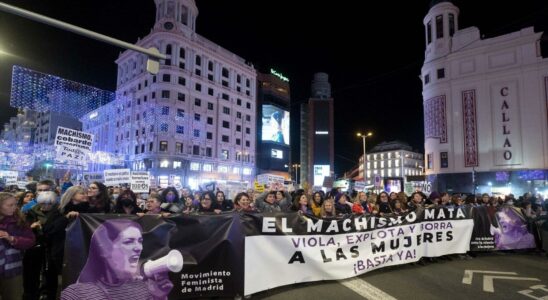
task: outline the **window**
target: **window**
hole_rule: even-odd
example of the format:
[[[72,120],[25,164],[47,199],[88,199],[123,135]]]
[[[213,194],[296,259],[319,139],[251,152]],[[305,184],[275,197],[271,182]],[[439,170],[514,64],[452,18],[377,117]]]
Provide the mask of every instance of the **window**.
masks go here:
[[[214,89],[212,88],[208,88],[208,95],[213,96],[214,94]]]
[[[179,92],[177,96],[178,101],[185,101],[185,94]]]
[[[180,161],[174,161],[173,163],[173,167],[174,169],[181,168],[182,166],[182,162]]]
[[[209,61],[208,64],[208,69],[209,71],[213,71],[213,62]]]
[[[222,68],[222,76],[227,78],[229,77],[229,73],[228,69],[224,68]]]
[[[178,142],[176,144],[176,150],[175,148],[176,153],[181,154],[183,154],[183,144]]]
[[[207,132],[206,134],[206,138],[210,140],[212,139],[212,132]]]
[[[195,64],[198,66],[202,65],[201,64],[201,57],[197,55],[195,59]]]
[[[433,154],[432,153],[428,153],[430,154],[427,154],[427,169],[433,169],[433,156],[432,158]]]
[[[203,171],[210,172],[212,171],[212,164],[204,164],[203,167]]]
[[[241,75],[238,74],[236,80],[237,78],[236,82],[237,80],[237,83],[241,83]]]
[[[134,154],[138,154],[139,152],[139,146],[137,145],[135,146],[135,150]]]
[[[229,95],[224,93],[221,95],[221,97],[223,100],[227,100],[228,102],[229,98]]]
[[[193,136],[199,138],[200,136],[200,130],[198,129],[194,129],[193,132]]]
[[[195,90],[201,92],[202,89],[201,84],[197,83],[195,85]]]
[[[439,38],[443,38],[443,15],[440,15],[436,16],[436,37]]]
[[[236,125],[236,130],[237,132],[241,132],[241,125]]]
[[[164,152],[166,152],[168,148],[168,142],[166,141],[160,141],[159,147],[159,151]]]
[[[180,125],[177,125],[176,129],[176,133],[180,134],[184,134],[184,126]]]
[[[208,117],[207,120],[207,124],[209,125],[213,125],[213,118],[212,117]]]
[[[238,98],[237,101],[237,105],[240,106],[242,105],[242,100]]]
[[[199,114],[195,114],[194,117],[195,121],[200,121],[201,117],[201,115]]]
[[[184,59],[185,57],[185,52],[184,48],[180,48],[179,53],[179,57]]]
[[[250,147],[250,141],[246,140],[245,142],[245,146],[248,147]]]
[[[440,168],[448,168],[448,152],[440,152]]]
[[[199,68],[195,69],[195,75],[200,76],[201,76],[201,69],[197,69]]]
[[[221,153],[221,158],[227,160],[229,157],[229,151],[227,150],[222,150]]]
[[[241,119],[241,112],[236,112],[236,117],[239,119]]]
[[[223,173],[228,173],[228,167],[226,166],[219,166],[218,168],[218,172]]]
[[[169,161],[167,160],[162,160],[160,163],[160,168],[168,168],[169,164]]]
[[[445,70],[443,67],[442,69],[438,69],[437,72],[437,78],[439,79],[443,79],[445,76]]]
[[[171,78],[170,74],[163,74],[162,81],[165,82],[170,82],[171,80]]]
[[[168,132],[168,129],[169,127],[167,123],[162,123],[160,126],[160,131],[163,132]]]
[[[430,20],[427,24],[427,44],[430,44],[432,41],[432,25]]]
[[[180,118],[184,118],[184,115],[185,113],[183,109],[177,109],[177,117]]]
[[[425,75],[424,79],[424,83],[425,85],[429,83],[430,81],[430,77],[428,73],[427,75]]]
[[[155,99],[156,97],[156,93],[154,92],[152,92],[151,97],[151,99]],[[169,91],[167,95],[169,98]]]
[[[153,142],[150,142],[149,145],[149,152],[153,151]]]
[[[145,144],[142,144],[141,147],[141,153],[144,153],[145,151]]]
[[[246,79],[246,87],[248,87],[249,89],[250,85],[250,80],[248,79]]]
[[[167,106],[163,106],[161,109],[161,115],[169,115],[169,107]]]
[[[246,102],[246,107],[247,109],[251,109],[251,103],[250,102]]]
[[[200,164],[196,162],[192,162],[191,164],[190,162],[190,170],[197,171],[200,169]]]
[[[251,121],[251,116],[250,115],[246,115],[246,121],[249,121],[247,122]]]
[[[250,128],[248,127],[246,127],[245,132],[246,134],[250,134]]]
[[[453,36],[455,31],[455,21],[454,14],[449,13],[451,14],[448,15],[449,19],[449,36]]]
[[[200,107],[201,105],[201,99],[197,98],[195,98],[195,106],[196,106]]]
[[[206,147],[206,156],[208,157],[212,157],[212,148],[210,147]]]
[[[172,47],[170,44],[166,46],[166,55],[171,55],[172,53]]]
[[[179,77],[178,80],[178,84],[184,86],[186,85],[186,79],[183,77]]]
[[[229,116],[230,112],[230,108],[226,107],[223,107],[223,112],[224,114],[228,114]]]
[[[229,129],[230,127],[230,123],[227,121],[223,121],[222,123],[222,127],[225,128]]]
[[[241,145],[241,140],[242,139],[238,138],[236,140],[236,145]]]
[[[153,83],[156,83],[156,79],[157,81],[156,76],[155,74],[152,79],[153,79]]]
[[[199,155],[200,153],[200,147],[197,145],[193,145],[193,155]]]
[[[225,135],[222,135],[222,142],[224,142],[228,143],[229,141],[229,136]]]
[[[214,108],[214,107],[213,103],[209,102],[208,103],[208,110],[213,110]]]
[[[229,85],[228,81],[224,80],[221,81],[223,82],[221,82],[224,87],[228,87]]]
[[[162,98],[169,98],[170,96],[170,91],[166,90],[162,90]],[[154,97],[154,92],[153,94],[153,99]]]

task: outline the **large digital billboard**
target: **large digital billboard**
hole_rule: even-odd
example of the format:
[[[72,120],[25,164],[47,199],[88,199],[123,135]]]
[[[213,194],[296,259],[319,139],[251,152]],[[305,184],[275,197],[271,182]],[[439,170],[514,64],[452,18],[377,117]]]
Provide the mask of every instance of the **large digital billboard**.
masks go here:
[[[269,141],[282,144],[289,145],[290,143],[290,135],[289,131],[290,123],[290,113],[282,109],[272,105],[262,105],[262,141]]]

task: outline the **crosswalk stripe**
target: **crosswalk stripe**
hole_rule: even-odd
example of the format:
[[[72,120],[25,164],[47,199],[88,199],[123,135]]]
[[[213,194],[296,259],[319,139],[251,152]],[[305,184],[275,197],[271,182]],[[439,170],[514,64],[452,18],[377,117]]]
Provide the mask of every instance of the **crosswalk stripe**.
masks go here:
[[[358,278],[353,278],[351,279],[343,280],[339,281],[342,285],[350,289],[361,296],[366,299],[375,300],[397,300],[395,298],[372,285],[362,279]]]

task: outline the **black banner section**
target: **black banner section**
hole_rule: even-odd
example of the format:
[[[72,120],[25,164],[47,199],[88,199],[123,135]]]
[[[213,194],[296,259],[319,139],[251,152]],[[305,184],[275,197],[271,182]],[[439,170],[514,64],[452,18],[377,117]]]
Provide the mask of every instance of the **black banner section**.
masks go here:
[[[63,272],[63,284],[62,299],[120,299],[116,297],[123,295],[123,299],[139,299],[146,295],[154,299],[163,299],[167,294],[169,299],[179,299],[243,295],[244,236],[239,214],[229,214],[205,216],[178,216],[167,218],[149,215],[142,217],[111,215],[87,215],[83,214],[68,228],[65,249],[65,266]],[[178,271],[178,264],[184,262],[182,269]]]

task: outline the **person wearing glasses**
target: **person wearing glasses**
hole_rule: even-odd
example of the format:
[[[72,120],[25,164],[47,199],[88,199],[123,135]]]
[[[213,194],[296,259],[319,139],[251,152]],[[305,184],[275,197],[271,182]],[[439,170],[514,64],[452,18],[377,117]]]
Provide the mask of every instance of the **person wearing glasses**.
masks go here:
[[[87,194],[89,205],[89,213],[111,213],[111,204],[110,199],[107,188],[105,185],[99,182],[93,182],[89,185]]]
[[[220,214],[221,210],[217,205],[216,201],[214,201],[215,197],[213,193],[210,191],[208,191],[203,193],[200,199],[200,205],[198,209],[198,212],[203,212]]]

